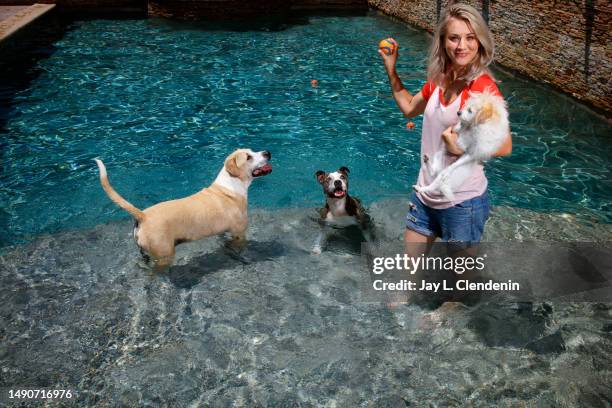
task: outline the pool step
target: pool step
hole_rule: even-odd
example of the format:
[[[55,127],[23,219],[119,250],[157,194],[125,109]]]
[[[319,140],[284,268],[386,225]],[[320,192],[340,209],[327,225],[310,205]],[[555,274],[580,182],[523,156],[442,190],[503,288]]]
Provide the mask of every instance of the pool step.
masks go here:
[[[0,43],[8,38],[16,32],[48,12],[54,8],[56,4],[37,4],[39,3],[28,6],[0,6]],[[5,18],[1,18],[4,16],[8,16]]]

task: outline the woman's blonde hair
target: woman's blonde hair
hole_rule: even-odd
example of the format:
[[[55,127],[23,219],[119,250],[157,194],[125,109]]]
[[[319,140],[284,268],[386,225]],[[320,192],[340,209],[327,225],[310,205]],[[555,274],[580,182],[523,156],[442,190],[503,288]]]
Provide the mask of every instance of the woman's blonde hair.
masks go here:
[[[493,78],[493,76],[487,67],[493,61],[494,55],[494,42],[490,31],[486,23],[480,13],[474,7],[461,3],[457,3],[449,6],[441,17],[435,31],[428,62],[428,79],[437,85],[445,86],[453,79],[458,79],[470,82],[484,72]],[[447,75],[452,62],[445,51],[445,40],[446,30],[451,18],[459,19],[464,21],[471,27],[477,38],[479,44],[478,55],[465,72],[460,73],[459,77],[450,79]]]

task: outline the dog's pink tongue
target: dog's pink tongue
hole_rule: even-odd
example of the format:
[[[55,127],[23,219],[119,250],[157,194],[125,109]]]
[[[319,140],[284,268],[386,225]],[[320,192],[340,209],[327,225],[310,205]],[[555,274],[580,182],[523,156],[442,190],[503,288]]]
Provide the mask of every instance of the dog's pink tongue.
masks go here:
[[[253,173],[254,176],[257,176],[266,175],[272,172],[272,166],[269,164],[267,164],[263,166],[254,170]]]
[[[334,194],[337,197],[342,197],[346,194],[342,191],[338,190],[339,191],[335,191]]]

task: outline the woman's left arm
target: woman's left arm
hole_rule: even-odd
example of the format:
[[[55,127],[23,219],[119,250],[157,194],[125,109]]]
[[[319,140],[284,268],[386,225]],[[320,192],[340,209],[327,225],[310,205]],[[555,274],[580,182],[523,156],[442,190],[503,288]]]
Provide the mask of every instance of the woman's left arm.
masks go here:
[[[489,75],[482,75],[471,84],[470,89],[471,92],[479,93],[480,92],[489,92],[496,96],[503,97],[496,84]],[[503,144],[498,151],[493,154],[493,157],[498,157],[509,156],[512,152],[512,139],[510,130],[509,128],[507,134]],[[464,153],[460,149],[459,148],[460,154]],[[453,141],[457,139],[455,137]]]
[[[497,157],[509,156],[512,152],[512,139],[510,131],[508,131],[508,133],[504,142],[504,143],[497,152],[492,156]]]

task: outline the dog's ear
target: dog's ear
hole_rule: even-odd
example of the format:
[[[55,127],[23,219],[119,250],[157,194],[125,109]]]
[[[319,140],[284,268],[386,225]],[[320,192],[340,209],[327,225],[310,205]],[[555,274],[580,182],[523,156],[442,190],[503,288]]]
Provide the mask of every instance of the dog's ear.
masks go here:
[[[484,103],[482,107],[477,114],[475,119],[475,123],[480,124],[484,123],[492,117],[494,113],[494,108],[492,104],[492,103],[488,101]]]
[[[319,170],[315,173],[315,177],[316,177],[318,182],[322,184],[325,181],[326,175],[325,171]]]
[[[229,156],[224,163],[225,167],[229,174],[235,177],[240,177],[240,169],[244,164],[247,160],[247,152],[238,152]]]
[[[338,169],[339,172],[345,174],[343,175],[347,175],[351,172],[350,171],[347,167],[343,166]]]
[[[247,159],[248,156],[246,152],[242,151],[236,155],[236,165],[240,168],[246,163]]]

